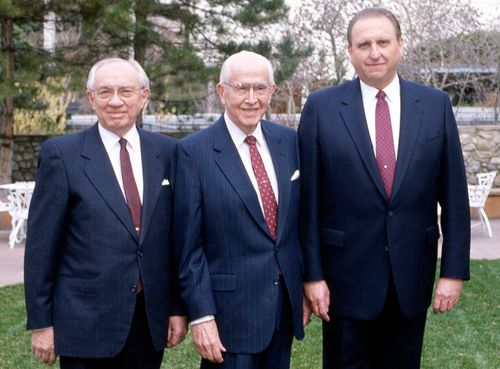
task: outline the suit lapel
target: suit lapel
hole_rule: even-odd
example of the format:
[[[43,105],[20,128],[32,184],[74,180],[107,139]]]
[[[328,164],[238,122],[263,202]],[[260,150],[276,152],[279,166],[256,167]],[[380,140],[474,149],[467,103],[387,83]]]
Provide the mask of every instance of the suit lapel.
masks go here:
[[[222,117],[215,123],[214,130],[214,143],[215,161],[242,201],[257,224],[271,237],[270,233],[261,210],[257,195],[251,182],[237,150],[226,127],[224,119]]]
[[[422,110],[418,103],[420,99],[411,95],[410,86],[407,82],[400,78],[401,102],[401,111],[400,132],[398,152],[393,189],[393,199],[396,197],[409,164],[421,126],[422,120]]]
[[[263,133],[270,151],[278,184],[278,217],[277,236],[276,241],[278,242],[286,223],[286,217],[288,213],[289,202],[291,181],[289,164],[283,147],[281,138],[272,131],[272,123],[263,120],[261,124]]]
[[[143,130],[139,129],[139,131],[141,142],[141,150],[143,174],[144,191],[143,194],[143,205],[142,209],[140,241],[143,241],[151,222],[152,216],[160,194],[161,188],[161,183],[163,179],[163,168],[162,163],[158,160],[161,154],[159,150],[144,132]]]
[[[366,121],[359,82],[358,78],[347,85],[347,90],[342,100],[344,107],[340,111],[345,125],[369,174],[381,194],[387,198],[384,186],[377,168],[375,156]]]
[[[82,156],[88,160],[84,167],[84,172],[90,181],[122,223],[137,240],[137,235],[127,207],[126,202],[117,180],[112,166],[108,158],[108,155],[100,138],[97,123],[88,131],[82,150]]]

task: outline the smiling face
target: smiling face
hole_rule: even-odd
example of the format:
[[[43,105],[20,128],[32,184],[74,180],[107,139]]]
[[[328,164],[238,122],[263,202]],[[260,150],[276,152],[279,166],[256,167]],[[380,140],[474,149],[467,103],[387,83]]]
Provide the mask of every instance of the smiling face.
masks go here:
[[[125,61],[114,61],[103,65],[96,71],[95,78],[92,89],[87,91],[87,96],[102,126],[112,132],[122,137],[133,127],[138,117],[146,103],[149,95],[149,88],[142,88],[137,70],[130,64]]]
[[[351,43],[348,48],[352,63],[360,79],[367,84],[378,89],[383,89],[393,80],[396,75],[399,64],[403,54],[403,40],[396,37],[396,29],[389,19],[383,16],[367,16],[357,20],[352,29],[352,36]]]
[[[269,105],[275,86],[271,81],[268,65],[263,57],[249,53],[244,53],[232,56],[227,81],[222,81],[217,86],[217,91],[222,102],[231,121],[235,124],[243,131],[248,134],[252,133],[264,115],[266,110]],[[268,86],[265,90],[259,90],[259,86]]]

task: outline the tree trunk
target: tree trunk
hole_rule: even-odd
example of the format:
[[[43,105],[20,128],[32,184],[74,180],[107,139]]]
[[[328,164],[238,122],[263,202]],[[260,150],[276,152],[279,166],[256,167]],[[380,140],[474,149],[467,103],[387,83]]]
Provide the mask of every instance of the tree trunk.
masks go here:
[[[145,60],[146,50],[144,45],[142,32],[140,28],[147,20],[147,6],[142,2],[136,1],[134,12],[135,18],[135,27],[133,39],[134,55],[134,59],[145,69]],[[142,111],[144,113],[139,115],[136,122],[139,127],[143,127],[143,114],[146,112]]]
[[[8,92],[5,96],[0,97],[0,183],[11,182],[11,163],[13,140],[13,130],[14,118],[13,99]],[[1,44],[1,49],[4,55],[4,62],[0,69],[1,74],[0,79],[6,82],[7,87],[13,81],[14,71],[14,59],[13,36],[13,21],[10,19],[3,19],[0,24],[2,37]]]

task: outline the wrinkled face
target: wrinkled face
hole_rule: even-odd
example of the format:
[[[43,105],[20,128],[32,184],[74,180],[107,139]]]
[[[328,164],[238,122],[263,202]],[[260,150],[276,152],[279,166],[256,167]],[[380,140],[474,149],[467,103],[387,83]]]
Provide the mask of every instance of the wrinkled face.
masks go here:
[[[141,87],[140,79],[136,70],[133,66],[125,62],[118,61],[106,64],[99,68],[96,73],[94,85],[90,91],[87,91],[87,96],[102,126],[107,129],[122,137],[133,127],[142,109],[146,104],[149,94],[149,89]]]
[[[233,62],[230,69],[229,80],[225,83],[219,83],[217,86],[217,91],[222,102],[231,121],[247,134],[252,133],[263,116],[271,100],[272,95],[275,89],[275,85],[270,83],[270,78],[267,65],[260,60],[249,57],[245,58],[241,58]]]
[[[360,79],[367,84],[378,89],[382,89],[388,85],[395,77],[403,52],[403,39],[397,40],[396,31],[390,20],[383,16],[368,16],[358,20],[354,25],[352,29],[352,41],[348,48],[352,63]]]

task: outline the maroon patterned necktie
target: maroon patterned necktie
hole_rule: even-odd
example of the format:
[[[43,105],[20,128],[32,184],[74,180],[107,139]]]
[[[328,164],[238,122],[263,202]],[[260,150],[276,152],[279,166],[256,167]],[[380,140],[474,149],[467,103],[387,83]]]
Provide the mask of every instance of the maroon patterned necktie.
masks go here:
[[[261,156],[258,151],[256,145],[256,137],[250,135],[245,138],[245,142],[249,145],[252,168],[257,180],[259,190],[263,206],[265,220],[270,230],[273,239],[276,239],[277,225],[277,209],[278,211],[277,202]]]
[[[120,160],[123,185],[128,208],[137,233],[139,236],[141,227],[141,217],[142,207],[138,190],[133,173],[129,154],[126,147],[127,143],[127,139],[120,138],[119,142],[121,147],[120,152]],[[143,288],[141,276],[139,274],[139,278],[136,291],[137,293],[141,292]]]
[[[391,198],[396,162],[395,152],[391,122],[389,108],[386,100],[384,91],[380,90],[377,94],[376,112],[375,116],[376,126],[376,162],[387,194],[389,199]]]

